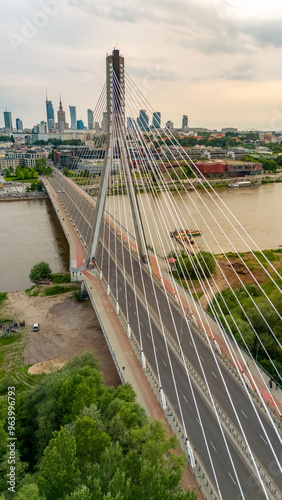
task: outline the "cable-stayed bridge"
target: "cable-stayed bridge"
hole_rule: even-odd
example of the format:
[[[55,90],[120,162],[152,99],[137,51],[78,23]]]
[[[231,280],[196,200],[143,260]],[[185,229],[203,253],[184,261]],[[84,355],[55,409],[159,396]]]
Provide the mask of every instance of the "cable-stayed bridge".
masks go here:
[[[95,141],[96,156],[92,162],[93,170],[101,168],[98,197],[94,200],[89,195],[95,182],[95,175],[83,176],[76,183],[57,172],[50,182],[79,234],[84,250],[84,272],[98,274],[115,303],[116,313],[123,319],[126,335],[137,344],[143,369],[150,370],[155,380],[163,410],[175,418],[187,453],[187,460],[197,476],[199,461],[201,465],[201,479],[206,483],[205,498],[222,499],[280,499],[282,495],[281,464],[281,429],[279,404],[272,396],[269,404],[265,395],[269,396],[269,389],[258,368],[255,374],[246,363],[235,343],[234,331],[228,322],[222,324],[218,311],[223,305],[219,302],[212,310],[214,318],[212,322],[192,296],[200,291],[185,267],[189,261],[206,300],[210,303],[219,289],[216,281],[203,260],[196,238],[193,244],[189,234],[201,219],[204,230],[201,240],[209,250],[214,238],[221,254],[230,260],[214,236],[214,228],[221,226],[212,208],[230,224],[230,230],[220,228],[232,250],[237,252],[232,233],[249,249],[255,244],[221,201],[215,192],[211,192],[211,203],[201,198],[199,192],[192,191],[189,205],[183,198],[183,181],[191,190],[193,186],[188,174],[191,169],[198,175],[196,167],[168,130],[162,130],[158,126],[149,131],[144,113],[138,123],[130,117],[137,115],[138,110],[149,106],[125,71],[123,59],[116,49],[107,59],[106,73],[107,81],[95,108],[96,122],[104,122],[104,133],[98,132]],[[270,335],[281,350],[281,338],[278,331],[274,331],[269,317],[260,308],[238,273],[237,277]],[[177,285],[172,274],[167,272],[166,255],[179,256],[179,242],[184,250],[174,273],[189,292],[189,296]],[[267,351],[256,330],[255,326],[239,301],[238,306],[246,318],[259,349]],[[270,261],[266,275],[280,295],[279,276]],[[77,169],[89,161],[89,148],[82,148],[75,161]],[[274,303],[266,296],[269,311],[281,319],[281,308],[278,301]],[[217,271],[228,287],[228,280],[218,262]],[[186,229],[177,231],[178,242],[169,235],[174,227]],[[175,154],[167,151],[166,144],[168,138],[175,147]],[[186,208],[180,212],[177,203],[180,198]],[[177,174],[167,167],[173,163],[177,166]],[[226,361],[222,351],[227,351],[232,363]],[[244,339],[239,323],[236,334]],[[246,342],[245,347],[253,361],[250,349]],[[221,340],[214,334],[219,331]],[[136,196],[136,190],[144,194]],[[234,293],[234,302],[239,300]],[[264,292],[260,284],[255,284]]]

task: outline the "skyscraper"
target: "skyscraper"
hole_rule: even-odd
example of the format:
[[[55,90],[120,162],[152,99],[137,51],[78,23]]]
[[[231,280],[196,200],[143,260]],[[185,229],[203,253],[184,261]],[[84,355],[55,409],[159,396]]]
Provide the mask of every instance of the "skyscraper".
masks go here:
[[[183,115],[182,122],[182,129],[187,129],[188,127],[188,117],[187,115]]]
[[[69,106],[71,122],[71,124],[70,128],[73,130],[77,128],[76,110],[76,107],[74,106]]]
[[[149,118],[146,112],[146,110],[141,110],[140,109],[139,116],[137,119],[137,123],[139,127],[140,127],[142,131],[148,131],[149,129]]]
[[[80,130],[84,129],[84,122],[82,120],[78,120],[77,123],[77,129]]]
[[[161,126],[161,113],[159,112],[153,112],[152,124],[154,128],[160,128]]]
[[[107,129],[107,112],[103,112],[103,115],[101,123],[101,127],[102,131],[106,131]]]
[[[10,129],[14,128],[12,126],[12,117],[11,112],[8,112],[7,109],[4,112],[4,118],[5,128]]]
[[[54,110],[53,108],[52,101],[48,100],[48,97],[46,93],[46,107],[47,119],[47,123],[49,131],[55,129]]]
[[[58,131],[62,131],[69,127],[65,120],[65,112],[63,109],[62,103],[61,100],[61,96],[60,99],[59,109],[57,113],[58,119],[58,123],[56,124],[56,128]]]
[[[92,110],[91,109],[87,109],[88,126],[88,129],[92,130],[93,129],[94,121],[94,114]]]
[[[16,127],[17,131],[23,131],[23,121],[21,119],[17,118],[16,121]]]

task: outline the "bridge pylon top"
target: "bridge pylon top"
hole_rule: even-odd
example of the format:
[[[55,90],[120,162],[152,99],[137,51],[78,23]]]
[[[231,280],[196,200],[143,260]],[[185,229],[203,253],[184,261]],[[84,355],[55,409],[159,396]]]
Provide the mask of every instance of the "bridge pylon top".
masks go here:
[[[141,259],[145,262],[149,262],[146,241],[138,203],[133,183],[131,171],[132,167],[132,163],[126,140],[125,111],[125,82],[124,57],[119,55],[119,50],[114,49],[111,55],[107,55],[106,60],[107,107],[107,143],[105,156],[102,170],[96,207],[94,214],[90,239],[90,246],[89,259],[95,259],[103,216],[108,188],[109,177],[112,170],[113,158],[118,156],[120,161],[120,166],[123,171],[132,214],[132,218],[135,232],[137,245]]]

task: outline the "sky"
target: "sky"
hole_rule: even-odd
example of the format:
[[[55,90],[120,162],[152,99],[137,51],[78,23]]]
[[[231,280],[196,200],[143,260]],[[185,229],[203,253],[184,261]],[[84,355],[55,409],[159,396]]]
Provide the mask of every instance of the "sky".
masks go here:
[[[282,0],[161,0],[11,0],[0,3],[0,43],[1,49],[0,104],[0,127],[4,126],[3,111],[7,108],[12,114],[14,127],[17,116],[22,119],[26,128],[46,119],[46,91],[57,112],[60,95],[69,122],[69,105],[77,106],[77,118],[87,123],[87,108],[95,108],[105,81],[105,57],[116,47],[125,58],[126,71],[154,109],[161,112],[163,121],[173,120],[175,127],[180,127],[183,113],[189,116],[189,126],[210,128],[219,130],[223,127],[235,127],[241,130],[282,130]]]

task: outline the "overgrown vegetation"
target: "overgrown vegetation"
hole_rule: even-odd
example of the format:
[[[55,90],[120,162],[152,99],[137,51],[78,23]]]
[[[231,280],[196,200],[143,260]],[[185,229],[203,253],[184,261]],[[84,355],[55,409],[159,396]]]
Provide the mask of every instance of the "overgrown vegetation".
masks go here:
[[[143,409],[135,401],[135,395],[130,385],[122,385],[116,388],[104,386],[96,361],[92,355],[87,354],[68,363],[63,369],[48,375],[44,375],[32,390],[21,392],[17,396],[17,441],[16,462],[17,478],[15,500],[52,500],[56,499],[99,500],[160,500],[196,500],[195,492],[181,489],[180,482],[185,461],[184,456],[177,456],[170,451],[178,444],[176,438],[167,438],[166,433],[160,422],[149,419]],[[0,487],[4,499],[11,498],[7,489],[7,473],[9,469],[6,444],[8,435],[7,430],[7,401],[0,400],[0,470]]]
[[[209,277],[214,273],[216,266],[216,262],[214,257],[212,253],[203,251],[198,253],[197,255],[185,256],[182,255],[181,257],[177,256],[176,267],[177,271],[177,275],[181,278],[194,279],[198,279],[206,276]]]
[[[253,284],[246,285],[247,292],[241,287],[234,290],[233,292],[229,289],[221,292],[222,296],[217,293],[216,297],[208,307],[210,314],[217,316],[227,332],[229,328],[239,344],[246,348],[246,345],[256,360],[277,380],[282,377],[282,354],[280,346],[282,341],[282,324],[279,317],[282,313],[282,298],[281,294],[282,286],[282,278],[276,277],[274,281],[268,280],[262,287],[262,292],[257,285]],[[271,300],[278,313],[270,306],[267,297]],[[279,374],[278,376],[270,361],[271,359]],[[282,268],[279,273],[282,274]]]
[[[43,294],[43,295],[47,296],[51,296],[65,293],[77,290],[78,286],[79,285],[68,286],[64,286],[56,285],[44,289]]]
[[[55,284],[71,283],[70,282],[70,273],[57,273],[51,275],[51,281]]]

